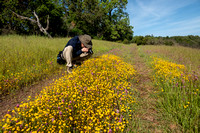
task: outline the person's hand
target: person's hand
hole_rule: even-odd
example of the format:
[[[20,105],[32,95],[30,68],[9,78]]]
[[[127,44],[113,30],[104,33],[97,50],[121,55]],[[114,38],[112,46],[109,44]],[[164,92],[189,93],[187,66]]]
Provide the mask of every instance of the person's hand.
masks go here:
[[[88,52],[89,49],[87,48],[82,48],[82,52]]]

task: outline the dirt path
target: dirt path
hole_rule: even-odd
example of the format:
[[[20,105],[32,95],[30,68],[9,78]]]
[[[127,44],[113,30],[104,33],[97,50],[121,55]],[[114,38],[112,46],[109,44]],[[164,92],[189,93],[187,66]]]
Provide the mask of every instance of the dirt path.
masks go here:
[[[138,109],[136,113],[140,120],[141,124],[140,130],[143,132],[153,132],[155,133],[164,132],[161,127],[162,125],[162,124],[159,117],[158,116],[158,112],[157,112],[155,107],[156,103],[156,99],[152,95],[154,92],[153,84],[151,78],[151,74],[152,70],[147,66],[144,58],[142,54],[140,52],[139,54],[138,48],[135,55],[135,68],[138,73],[138,77],[137,78],[138,82],[136,84],[136,88],[138,92],[138,97],[137,99],[139,104],[140,104]]]
[[[137,82],[135,83],[135,87],[137,91],[137,102],[139,103],[136,112],[137,119],[140,124],[138,131],[139,132],[145,132],[161,133],[166,132],[177,133],[181,133],[180,129],[177,125],[177,124],[172,121],[169,117],[165,117],[166,114],[157,106],[158,98],[156,93],[156,89],[153,84],[152,77],[152,70],[147,63],[148,63],[145,56],[140,49],[140,48],[135,45],[134,46],[130,46],[134,49],[134,55],[132,51],[132,53],[133,57],[129,58],[135,60],[133,61],[132,61],[138,74],[137,75]],[[131,48],[127,49],[131,50]],[[128,54],[131,55],[131,53]]]
[[[140,52],[140,48],[133,44],[131,45],[126,45],[119,49],[115,49],[111,51],[111,53],[124,58],[124,60],[131,64],[133,64],[137,72],[136,82],[133,83],[134,89],[136,89],[136,100],[138,104],[138,108],[137,106],[135,111],[136,119],[137,123],[138,123],[136,132],[151,132],[156,133],[171,132],[173,129],[169,129],[167,125],[169,125],[173,128],[173,123],[171,126],[168,121],[164,120],[156,107],[156,102],[157,100],[154,93],[155,91],[152,81],[151,77],[152,71],[146,63],[145,59],[145,55],[144,55]]]

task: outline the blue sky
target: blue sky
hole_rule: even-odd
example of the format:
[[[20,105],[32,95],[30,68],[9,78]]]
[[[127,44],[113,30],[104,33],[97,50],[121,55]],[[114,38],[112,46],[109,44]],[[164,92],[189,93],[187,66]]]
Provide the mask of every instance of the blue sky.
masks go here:
[[[128,0],[128,4],[127,7],[126,12],[128,12],[130,21],[130,25],[133,26],[134,36],[139,35],[146,36],[144,35],[162,36],[180,36],[195,35],[199,35],[200,37],[200,0]]]

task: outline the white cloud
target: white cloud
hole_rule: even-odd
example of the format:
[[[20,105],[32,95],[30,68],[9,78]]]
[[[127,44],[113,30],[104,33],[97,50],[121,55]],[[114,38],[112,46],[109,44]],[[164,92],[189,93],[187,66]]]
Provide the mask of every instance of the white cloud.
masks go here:
[[[164,32],[170,32],[182,35],[184,35],[195,34],[193,33],[200,35],[200,16],[198,17],[196,17],[189,20],[185,20],[171,23],[170,25],[169,23],[167,30]]]
[[[198,17],[193,19],[194,20],[186,20],[186,18],[185,17],[182,21],[177,19],[182,17],[177,17],[182,14],[179,11],[183,8],[194,3],[194,2],[198,2],[198,0],[133,0],[135,1],[129,0],[127,11],[129,14],[130,20],[130,24],[135,27],[134,28],[135,33],[143,31],[144,34],[144,32],[148,33],[148,30],[152,29],[153,30],[158,32],[159,28],[163,28],[162,29],[163,32],[168,30],[175,31],[174,29],[176,29],[179,31],[183,31],[183,29],[187,30],[188,29],[194,29],[194,30],[199,28],[197,22],[199,22],[199,18]],[[149,32],[153,32],[151,31],[149,31]]]

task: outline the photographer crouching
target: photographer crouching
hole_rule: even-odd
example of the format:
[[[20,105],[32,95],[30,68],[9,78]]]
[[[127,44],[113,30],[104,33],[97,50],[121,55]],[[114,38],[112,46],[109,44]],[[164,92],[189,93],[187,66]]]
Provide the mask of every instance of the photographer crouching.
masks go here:
[[[72,72],[73,66],[73,62],[78,63],[79,63],[89,58],[90,58],[93,53],[92,49],[92,45],[91,36],[85,34],[85,35],[76,36],[69,40],[65,47],[64,47],[63,51],[60,51],[57,57],[57,63],[61,64],[65,64],[66,63],[67,68],[67,72],[70,73]]]

